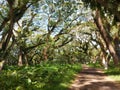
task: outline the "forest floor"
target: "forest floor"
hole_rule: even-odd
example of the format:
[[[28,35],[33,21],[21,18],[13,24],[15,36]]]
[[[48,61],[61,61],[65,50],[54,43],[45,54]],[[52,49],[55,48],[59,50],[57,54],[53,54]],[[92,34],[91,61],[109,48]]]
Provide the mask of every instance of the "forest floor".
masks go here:
[[[100,69],[97,69],[89,67],[85,65],[83,65],[83,69],[80,73],[76,75],[76,78],[75,78],[70,86],[70,89],[68,90],[120,90],[120,83],[118,83],[110,78],[106,75],[104,74],[104,70]]]

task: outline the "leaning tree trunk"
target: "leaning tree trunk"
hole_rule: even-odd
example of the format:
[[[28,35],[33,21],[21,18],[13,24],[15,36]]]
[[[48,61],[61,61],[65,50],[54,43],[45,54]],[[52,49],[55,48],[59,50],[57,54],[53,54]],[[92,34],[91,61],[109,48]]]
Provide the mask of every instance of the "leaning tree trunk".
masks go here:
[[[101,52],[101,60],[102,64],[104,67],[104,69],[108,69],[108,62],[107,57],[106,46],[104,46],[104,45],[101,40],[99,43],[100,44]]]
[[[96,24],[96,26],[97,26],[102,37],[105,42],[106,45],[109,51],[113,58],[114,64],[117,65],[118,65],[119,61],[119,58],[114,47],[113,46],[111,41],[109,37],[109,35],[105,29],[102,22],[100,15],[100,11],[97,10],[95,14],[96,14],[94,18],[94,20]]]
[[[108,69],[108,67],[107,56],[106,52],[102,52],[101,54],[103,55],[101,55],[102,59],[102,64],[104,68],[104,69]]]

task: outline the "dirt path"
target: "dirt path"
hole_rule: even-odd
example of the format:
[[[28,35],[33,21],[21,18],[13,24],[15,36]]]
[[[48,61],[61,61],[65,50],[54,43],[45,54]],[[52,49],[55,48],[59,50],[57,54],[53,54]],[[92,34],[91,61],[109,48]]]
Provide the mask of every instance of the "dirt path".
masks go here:
[[[74,81],[72,83],[69,90],[120,90],[120,84],[118,83],[117,83],[111,79],[106,76],[103,72],[104,71],[100,69],[96,69],[88,67],[85,65],[83,65],[83,70],[79,73],[81,74],[76,75],[76,77]]]

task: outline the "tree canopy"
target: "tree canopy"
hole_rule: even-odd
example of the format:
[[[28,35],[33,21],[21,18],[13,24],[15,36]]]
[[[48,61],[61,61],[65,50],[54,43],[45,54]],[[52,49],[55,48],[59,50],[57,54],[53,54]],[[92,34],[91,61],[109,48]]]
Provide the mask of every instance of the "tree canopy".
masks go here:
[[[119,19],[120,9],[119,1],[115,0],[106,0],[108,1],[103,0],[99,1],[100,0],[89,0],[91,1],[85,0],[49,0],[15,0],[9,1],[11,0],[5,0],[7,1],[2,0],[0,3],[1,7],[0,8],[0,36],[1,34],[0,41],[0,51],[1,57],[0,55],[1,61],[4,61],[8,63],[6,64],[17,64],[20,66],[24,64],[28,65],[33,63],[36,64],[41,62],[42,61],[56,60],[61,58],[63,57],[68,59],[64,61],[69,61],[68,58],[73,62],[74,61],[80,61],[84,63],[86,62],[86,59],[81,57],[84,57],[84,55],[87,55],[88,62],[91,62],[91,59],[97,57],[98,54],[103,55],[100,57],[106,58],[107,61],[107,56],[111,56],[113,58],[114,64],[118,64],[120,56],[119,49],[120,36],[119,25],[120,17]],[[98,49],[98,51],[95,55],[94,51],[95,53]]]

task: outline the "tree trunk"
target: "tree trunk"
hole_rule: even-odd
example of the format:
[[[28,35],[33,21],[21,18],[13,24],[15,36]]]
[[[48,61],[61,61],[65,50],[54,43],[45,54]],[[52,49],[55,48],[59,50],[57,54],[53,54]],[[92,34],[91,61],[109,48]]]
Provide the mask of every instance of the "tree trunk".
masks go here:
[[[29,65],[28,62],[27,54],[25,52],[24,56],[25,60],[25,65],[29,66],[27,65]]]
[[[0,71],[1,71],[5,62],[4,60],[0,62]]]
[[[104,67],[104,69],[108,69],[108,64],[107,59],[107,55],[105,53],[107,52],[103,53],[105,52],[102,52],[102,64]]]
[[[19,55],[18,66],[23,66],[23,57],[22,59],[23,56],[21,46],[20,48]]]
[[[116,37],[115,35],[114,43],[116,52],[119,58],[120,58],[120,42],[119,35],[117,35]]]
[[[94,18],[94,22],[95,20],[96,26],[97,26],[102,37],[105,42],[106,45],[111,55],[112,55],[113,59],[115,65],[118,65],[119,61],[119,59],[115,49],[112,44],[111,39],[110,41],[109,35],[105,29],[102,22],[100,15],[100,13],[97,9],[96,14]]]
[[[44,59],[46,62],[48,60],[47,49],[47,47],[45,47],[43,51]]]

